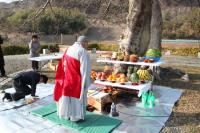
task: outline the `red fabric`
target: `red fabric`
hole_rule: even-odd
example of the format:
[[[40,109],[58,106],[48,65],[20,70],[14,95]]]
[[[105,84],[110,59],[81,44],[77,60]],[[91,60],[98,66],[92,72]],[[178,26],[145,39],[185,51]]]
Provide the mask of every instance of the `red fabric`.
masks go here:
[[[58,66],[56,74],[55,86],[54,93],[54,99],[55,101],[59,101],[59,100],[62,95],[76,98],[80,98],[81,90],[81,80],[80,65],[80,61],[74,58],[67,55],[66,56],[66,51],[59,63]],[[66,66],[64,66],[64,64],[66,61]],[[65,68],[65,72],[64,70]]]

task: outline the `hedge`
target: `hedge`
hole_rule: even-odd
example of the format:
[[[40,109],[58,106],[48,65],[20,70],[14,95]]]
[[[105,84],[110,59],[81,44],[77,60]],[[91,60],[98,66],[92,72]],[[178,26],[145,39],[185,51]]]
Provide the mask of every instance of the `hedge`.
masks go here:
[[[178,48],[174,49],[176,48],[165,48],[161,51],[164,52],[170,51],[171,55],[187,56],[198,56],[198,53],[200,53],[200,48],[182,48],[176,49]]]
[[[18,55],[25,54],[29,54],[29,49],[28,45],[2,45],[2,50],[5,56],[6,55]],[[41,49],[40,53],[42,53],[42,49],[48,49],[52,52],[59,52],[59,48],[57,44],[55,45],[48,45],[44,44],[46,45],[41,45]]]
[[[88,49],[91,50],[92,48],[96,48],[96,50],[105,51],[117,51],[119,49],[119,45],[115,44],[103,44],[91,43],[93,44],[89,44]]]
[[[28,54],[29,52],[29,50],[28,45],[2,45],[2,50],[5,56],[6,55],[13,55]],[[200,48],[182,48],[178,49],[170,48],[166,48],[162,49],[162,52],[170,51],[171,53],[171,55],[188,56],[198,56],[199,51],[200,53]],[[92,48],[96,48],[96,50],[105,51],[117,51],[119,47],[119,45],[113,44],[102,44],[92,43],[94,44],[89,44],[88,49],[91,50]],[[56,43],[56,45],[51,45],[43,44],[45,45],[41,45],[41,51],[40,51],[42,54],[42,49],[48,49],[52,52],[59,52],[59,47]]]
[[[173,48],[164,48],[163,47],[162,52],[165,52],[170,51],[171,53],[171,55],[187,56],[198,56],[199,51],[200,53],[200,48],[177,48],[179,49],[175,48],[177,49]],[[92,43],[94,44],[89,44],[89,47],[87,47],[91,50],[92,48],[96,48],[96,50],[107,51],[117,51],[119,47],[119,45],[115,44],[102,44]]]

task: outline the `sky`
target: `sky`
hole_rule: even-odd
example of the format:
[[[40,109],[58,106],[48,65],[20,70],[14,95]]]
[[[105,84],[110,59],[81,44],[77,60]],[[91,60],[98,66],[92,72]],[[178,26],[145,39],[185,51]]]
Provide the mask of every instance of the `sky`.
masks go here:
[[[4,2],[9,3],[14,1],[18,1],[16,0],[0,0],[0,2]]]

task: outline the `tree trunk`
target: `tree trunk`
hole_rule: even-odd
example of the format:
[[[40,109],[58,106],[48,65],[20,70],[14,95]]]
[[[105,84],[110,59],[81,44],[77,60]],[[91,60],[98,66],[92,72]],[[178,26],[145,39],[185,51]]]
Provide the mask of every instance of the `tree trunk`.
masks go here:
[[[156,48],[160,49],[161,47],[161,42],[162,22],[162,17],[160,5],[158,0],[129,0],[129,13],[127,17],[127,27],[125,35],[125,41],[123,41],[127,43],[122,44],[122,47],[124,47],[126,52],[131,53],[137,54],[141,56],[143,56],[149,47],[150,48]]]
[[[161,49],[162,32],[162,15],[160,5],[158,0],[152,0],[153,4],[152,2],[152,11],[151,26],[151,37],[149,45],[148,49],[149,48],[154,48]]]

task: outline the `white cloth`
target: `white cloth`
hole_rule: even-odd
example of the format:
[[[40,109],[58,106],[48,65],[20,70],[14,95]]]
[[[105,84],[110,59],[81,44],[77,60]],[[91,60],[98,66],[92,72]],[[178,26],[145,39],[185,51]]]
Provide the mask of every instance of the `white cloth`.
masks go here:
[[[80,99],[75,98],[66,96],[62,96],[58,102],[57,104],[58,116],[61,118],[67,119],[71,118],[79,119],[83,119],[84,121],[85,112],[86,114],[87,96],[87,90],[91,83],[90,76],[91,66],[89,57],[87,51],[82,47],[80,43],[76,42],[70,47],[69,47],[66,54],[69,56],[74,58],[80,61],[81,82],[81,92]]]

